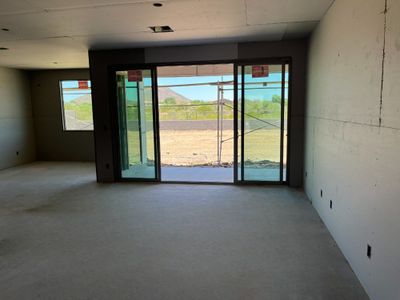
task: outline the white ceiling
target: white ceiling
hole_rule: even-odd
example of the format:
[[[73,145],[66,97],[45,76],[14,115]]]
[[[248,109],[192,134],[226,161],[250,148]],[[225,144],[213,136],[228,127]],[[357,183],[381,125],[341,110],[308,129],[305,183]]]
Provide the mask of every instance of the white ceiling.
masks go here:
[[[155,1],[143,0],[0,0],[0,28],[7,28],[11,31],[0,31],[0,47],[8,47],[9,51],[0,51],[0,65],[25,69],[48,68],[73,68],[88,67],[87,49],[102,49],[155,46],[268,40],[272,41],[306,36],[312,31],[334,0],[172,0],[156,1],[164,4],[162,8],[152,6]],[[153,34],[148,28],[148,26],[169,25],[176,31],[172,33]]]

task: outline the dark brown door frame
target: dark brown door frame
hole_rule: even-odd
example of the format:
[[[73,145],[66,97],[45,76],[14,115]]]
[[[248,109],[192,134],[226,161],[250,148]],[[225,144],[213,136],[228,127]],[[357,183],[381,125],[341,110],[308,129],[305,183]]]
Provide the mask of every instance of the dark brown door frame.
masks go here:
[[[176,182],[162,181],[164,183],[177,183],[216,184],[239,184],[268,185],[287,184],[290,175],[289,171],[290,157],[290,129],[291,107],[291,94],[292,60],[290,57],[282,57],[278,58],[265,58],[242,60],[193,61],[187,62],[154,63],[138,64],[122,64],[109,66],[108,71],[108,80],[110,88],[110,93],[109,95],[113,142],[113,154],[115,178],[119,181],[136,182],[161,182],[161,159],[160,148],[158,94],[157,67],[172,66],[198,65],[221,64],[233,64],[234,84],[234,162],[233,171],[234,179],[233,183],[211,182],[198,182],[182,181]],[[242,66],[242,76],[244,71],[243,66],[256,64],[277,64],[282,65],[282,71],[288,65],[289,78],[288,93],[288,126],[287,131],[286,176],[286,180],[283,180],[283,140],[284,110],[281,108],[281,149],[280,154],[281,158],[280,165],[280,181],[247,181],[243,180],[244,166],[241,160],[241,180],[238,180],[238,79],[238,67]],[[152,76],[153,116],[155,157],[156,161],[156,179],[130,179],[121,177],[121,168],[119,158],[120,148],[119,144],[118,121],[118,113],[116,105],[116,86],[115,71],[134,70],[137,69],[150,69]],[[284,106],[285,88],[285,73],[283,73],[282,88],[281,107]],[[242,111],[243,113],[244,100],[243,76],[240,84],[242,85],[241,91],[242,95],[241,99]],[[244,123],[244,119],[242,116],[241,121],[241,139],[243,139]],[[243,140],[241,145],[242,155],[244,145]],[[243,160],[243,154],[240,159]]]
[[[110,101],[110,114],[112,127],[113,161],[115,167],[114,170],[114,175],[117,181],[126,182],[161,182],[161,175],[159,143],[159,129],[158,106],[157,77],[156,73],[157,71],[155,66],[140,64],[133,65],[121,65],[108,67],[108,78],[110,89],[110,93],[109,97]],[[121,173],[121,169],[120,156],[121,150],[119,136],[119,129],[117,99],[115,73],[118,71],[125,71],[128,70],[151,70],[152,88],[152,101],[154,141],[155,163],[155,179],[147,178],[138,178],[132,179],[126,178],[122,178]]]
[[[289,158],[289,147],[290,109],[291,103],[290,99],[291,81],[291,67],[292,63],[290,58],[283,58],[279,59],[265,59],[246,61],[235,63],[235,78],[234,107],[236,107],[234,114],[234,141],[235,139],[234,166],[235,170],[234,177],[234,183],[241,184],[269,184],[267,185],[285,184],[288,182]],[[245,98],[245,83],[244,79],[245,71],[245,66],[257,65],[255,64],[261,64],[280,65],[282,69],[281,84],[281,116],[280,139],[280,166],[279,181],[259,181],[245,180],[244,173],[244,126]],[[284,181],[283,174],[284,144],[284,117],[285,95],[286,82],[285,77],[286,65],[288,65],[289,78],[288,93],[288,128],[286,128],[288,137],[287,141],[286,166],[286,177]],[[240,109],[241,113],[240,140],[241,140],[240,147],[241,149],[239,158],[238,147],[239,132],[238,125],[239,108],[238,105],[238,88],[239,84],[237,79],[240,75],[241,81],[240,80],[241,89],[241,105]],[[238,164],[240,158],[240,181],[238,177]],[[241,70],[240,74],[238,74],[240,66]]]

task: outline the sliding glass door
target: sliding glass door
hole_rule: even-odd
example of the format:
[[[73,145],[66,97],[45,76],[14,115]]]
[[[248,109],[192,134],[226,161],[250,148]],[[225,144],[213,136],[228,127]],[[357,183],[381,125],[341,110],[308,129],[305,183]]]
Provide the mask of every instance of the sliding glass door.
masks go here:
[[[123,180],[152,181],[161,181],[161,154],[170,155],[172,146],[180,156],[175,158],[180,161],[189,157],[198,160],[208,148],[206,142],[194,138],[199,126],[210,126],[209,130],[216,138],[221,137],[221,143],[234,140],[233,153],[226,150],[223,154],[232,156],[234,161],[226,166],[233,166],[234,182],[263,183],[283,183],[287,181],[287,143],[289,84],[289,61],[283,60],[274,63],[264,64],[244,63],[235,64],[233,80],[222,80],[217,82],[218,87],[223,84],[224,92],[232,91],[233,106],[229,104],[229,94],[222,94],[222,101],[199,101],[201,94],[195,94],[193,100],[183,98],[184,91],[176,91],[179,86],[175,83],[164,86],[160,98],[164,111],[162,115],[164,130],[170,129],[170,135],[164,135],[163,149],[160,149],[160,134],[157,77],[157,70],[155,66],[138,68],[119,69],[113,73],[116,93],[115,110],[117,112],[118,136],[115,141],[119,148],[117,158],[119,177]],[[223,122],[224,134],[222,138],[220,121],[214,129],[215,120],[202,119],[199,113],[212,106],[221,103],[231,109],[234,118],[233,129]],[[195,112],[196,120],[181,120],[183,115],[188,119],[188,114],[182,114],[183,108]],[[196,151],[182,152],[191,143],[197,147]],[[181,118],[170,122],[164,120],[167,115]],[[199,172],[192,163],[186,168],[191,172]],[[216,170],[214,165],[207,166],[210,172]],[[180,142],[176,142],[178,135],[186,138]],[[214,138],[211,143],[211,151],[215,150]],[[183,125],[190,127],[185,131],[181,130]],[[191,176],[184,179],[190,181]],[[185,85],[195,85],[191,82]],[[229,132],[234,135],[229,138]],[[195,176],[205,176],[199,173]],[[222,181],[219,176],[216,181]],[[173,94],[178,100],[172,98]]]
[[[134,69],[115,72],[117,100],[119,138],[119,150],[120,178],[125,179],[150,180],[159,180],[159,171],[157,155],[156,113],[155,86],[154,74],[152,69]]]
[[[288,109],[288,82],[289,78],[288,65],[284,64],[243,64],[237,65],[236,73],[237,78],[236,103],[237,110],[236,115],[236,142],[237,148],[235,160],[237,164],[236,181],[243,182],[286,182],[286,176],[287,119]]]

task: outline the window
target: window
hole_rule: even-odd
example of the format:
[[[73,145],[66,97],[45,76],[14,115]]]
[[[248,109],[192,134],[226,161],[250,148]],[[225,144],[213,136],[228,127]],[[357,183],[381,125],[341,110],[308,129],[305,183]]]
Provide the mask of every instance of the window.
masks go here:
[[[61,97],[63,124],[63,129],[67,131],[78,131],[93,130],[92,100],[91,97],[91,82],[88,80],[64,80],[60,81]]]

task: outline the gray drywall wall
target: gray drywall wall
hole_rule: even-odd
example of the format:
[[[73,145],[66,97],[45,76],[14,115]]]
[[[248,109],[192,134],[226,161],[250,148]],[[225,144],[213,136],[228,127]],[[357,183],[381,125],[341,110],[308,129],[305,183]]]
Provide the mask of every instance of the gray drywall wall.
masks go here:
[[[286,57],[291,57],[293,62],[292,87],[292,99],[290,130],[290,150],[289,154],[290,170],[289,185],[295,187],[301,186],[303,182],[303,148],[304,114],[305,84],[307,43],[305,39],[278,42],[239,43],[170,47],[163,47],[140,49],[90,51],[89,55],[92,83],[92,91],[95,121],[96,156],[97,178],[99,182],[111,182],[115,180],[116,138],[113,134],[117,129],[110,130],[112,126],[112,114],[110,110],[109,70],[112,66],[125,64],[156,63],[163,64],[185,62],[202,62],[228,60],[232,61],[269,58]]]
[[[31,72],[31,82],[32,100],[35,128],[35,132],[37,143],[37,160],[56,161],[94,161],[94,144],[93,131],[63,131],[62,114],[60,93],[59,80],[90,79],[89,70],[81,69],[83,70],[57,70],[35,71]]]
[[[400,1],[387,0],[387,14],[385,14],[385,0],[336,0],[313,34],[310,45],[306,123],[305,188],[306,192],[371,298],[378,300],[400,299],[400,163],[399,158],[400,150]],[[372,246],[371,260],[367,256],[367,244]],[[334,204],[330,210],[330,200]]]
[[[204,45],[191,46],[169,47],[163,47],[145,48],[145,57],[146,63],[169,63],[184,62],[203,61],[207,61],[232,60],[237,59],[238,55],[238,46],[237,42],[232,44],[226,44]]]
[[[36,157],[35,147],[34,128],[32,112],[29,77],[26,72],[18,70],[6,68],[0,68],[0,169],[7,168],[34,161]]]

